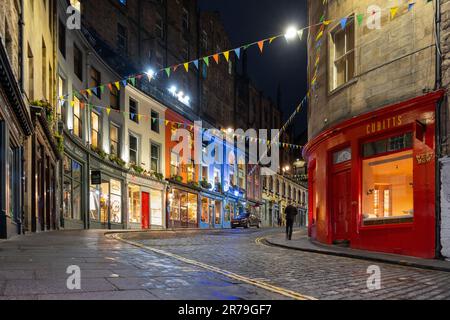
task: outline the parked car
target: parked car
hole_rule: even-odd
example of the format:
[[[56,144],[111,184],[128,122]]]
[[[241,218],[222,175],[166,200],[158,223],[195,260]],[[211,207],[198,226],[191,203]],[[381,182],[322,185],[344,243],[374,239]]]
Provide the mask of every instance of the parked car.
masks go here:
[[[231,219],[231,225],[232,229],[234,229],[238,227],[241,227],[246,229],[251,227],[255,227],[260,228],[261,226],[261,221],[258,216],[252,213],[244,213],[236,217]]]

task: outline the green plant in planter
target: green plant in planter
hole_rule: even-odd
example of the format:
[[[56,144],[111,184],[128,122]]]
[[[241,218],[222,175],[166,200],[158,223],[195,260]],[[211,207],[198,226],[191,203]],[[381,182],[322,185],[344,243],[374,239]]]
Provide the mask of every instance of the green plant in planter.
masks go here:
[[[177,175],[171,178],[173,179],[173,180],[179,183],[182,183],[183,181],[183,180],[182,176]]]
[[[44,100],[40,99],[42,100],[36,100],[31,102],[31,105],[34,106],[42,108],[45,112],[45,115],[48,123],[51,128],[53,126],[54,118],[54,109],[53,107],[48,101]]]
[[[145,169],[137,165],[133,165],[135,164],[131,165],[130,164],[130,168],[134,171],[139,174],[144,174],[142,173],[146,170]]]
[[[202,188],[207,189],[208,189],[208,190],[212,188],[211,182],[210,184],[207,180],[202,180],[200,184]]]
[[[157,180],[162,181],[164,178],[163,174],[155,172],[153,172],[153,175]]]
[[[194,181],[190,181],[189,180],[188,185],[195,189],[201,189],[200,184],[198,182]]]
[[[55,140],[57,144],[57,148],[60,154],[63,154],[64,152],[64,139],[62,135],[58,133],[55,133],[54,136]]]

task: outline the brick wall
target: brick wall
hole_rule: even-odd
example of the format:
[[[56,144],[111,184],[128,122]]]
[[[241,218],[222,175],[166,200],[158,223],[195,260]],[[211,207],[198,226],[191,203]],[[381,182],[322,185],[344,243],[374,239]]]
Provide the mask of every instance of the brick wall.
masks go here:
[[[357,115],[371,111],[396,102],[422,95],[424,91],[435,89],[435,55],[433,33],[433,26],[434,8],[432,2],[417,1],[413,10],[408,12],[406,5],[408,1],[364,0],[359,1],[343,0],[328,0],[326,20],[334,20],[327,28],[322,39],[318,77],[316,90],[312,91],[309,112],[309,138],[313,138],[326,128]],[[329,31],[340,27],[339,19],[353,12],[365,14],[365,19],[360,27],[356,22],[355,33],[355,80],[335,90],[330,90],[331,58],[330,48],[332,44]],[[367,27],[367,8],[372,5],[377,5],[382,9],[381,30],[372,30]],[[322,1],[309,0],[309,24],[316,24],[324,11],[322,7]],[[315,61],[316,36],[317,28],[313,28],[309,40],[309,80],[311,83]],[[402,4],[395,18],[391,19],[389,13],[389,6]]]

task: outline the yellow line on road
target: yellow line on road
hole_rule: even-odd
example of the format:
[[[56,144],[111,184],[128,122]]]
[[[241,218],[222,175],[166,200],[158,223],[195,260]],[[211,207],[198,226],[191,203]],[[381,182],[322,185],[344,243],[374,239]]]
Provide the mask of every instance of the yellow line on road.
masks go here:
[[[173,258],[186,263],[192,265],[211,271],[242,282],[291,298],[297,300],[317,300],[316,298],[309,296],[303,295],[294,291],[282,288],[260,281],[239,275],[223,269],[190,259],[165,251],[151,247],[132,241],[123,239],[120,234],[108,234],[105,236],[111,237],[115,239],[139,248],[147,250],[166,256]],[[262,240],[264,238],[258,238],[258,239]]]

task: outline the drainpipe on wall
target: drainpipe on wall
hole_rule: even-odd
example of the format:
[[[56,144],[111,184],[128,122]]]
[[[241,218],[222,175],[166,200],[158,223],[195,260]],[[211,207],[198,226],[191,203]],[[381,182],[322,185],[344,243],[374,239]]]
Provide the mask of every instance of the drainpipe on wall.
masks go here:
[[[438,260],[443,258],[441,252],[442,249],[441,236],[441,166],[440,159],[442,155],[441,123],[442,119],[441,115],[441,111],[444,99],[440,99],[440,101],[436,104],[436,108],[435,112],[436,118],[435,134],[436,138],[436,148],[437,146],[435,161],[435,201],[436,222],[435,229],[435,256]],[[435,90],[441,89],[441,79],[442,75],[441,70],[440,41],[441,15],[440,0],[436,0],[435,15],[435,25],[436,47],[435,86]]]

